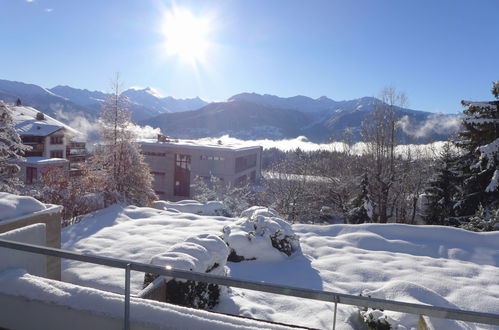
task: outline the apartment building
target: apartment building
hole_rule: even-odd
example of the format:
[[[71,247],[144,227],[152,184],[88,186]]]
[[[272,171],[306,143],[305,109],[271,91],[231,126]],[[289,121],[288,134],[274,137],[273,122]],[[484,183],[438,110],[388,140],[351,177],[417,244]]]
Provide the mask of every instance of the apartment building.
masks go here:
[[[210,143],[201,143],[197,141],[170,139],[160,135],[157,141],[144,141],[140,143],[142,152],[154,178],[153,185],[156,193],[160,199],[175,201],[189,198],[191,194],[190,187],[196,177],[202,177],[207,179],[211,176],[217,177],[224,182],[235,186],[257,181],[261,175],[261,160],[262,146],[245,147],[232,144]]]
[[[18,163],[21,168],[20,177],[27,184],[35,183],[45,173],[56,167],[65,170],[71,176],[77,176],[80,172],[80,165],[85,161],[87,154],[85,144],[82,140],[78,140],[82,134],[76,130],[49,116],[31,107],[25,106],[11,106],[12,115],[16,131],[18,132],[24,144],[33,148],[25,153],[25,160]]]

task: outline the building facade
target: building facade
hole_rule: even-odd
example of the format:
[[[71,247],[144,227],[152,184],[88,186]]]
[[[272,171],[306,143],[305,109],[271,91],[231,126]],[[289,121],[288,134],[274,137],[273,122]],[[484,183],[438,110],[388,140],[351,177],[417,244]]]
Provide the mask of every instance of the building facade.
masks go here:
[[[154,178],[153,187],[160,200],[174,201],[191,198],[191,185],[197,177],[208,179],[213,175],[225,183],[235,186],[259,180],[261,173],[261,156],[262,146],[244,147],[234,145],[206,144],[185,140],[176,140],[158,139],[162,142],[140,142],[141,149],[147,163]]]
[[[75,176],[81,173],[80,167],[87,157],[85,142],[78,140],[82,133],[77,131],[57,120],[40,112],[32,107],[24,106],[11,106],[12,115],[15,127],[22,140],[23,144],[30,146],[32,148],[24,154],[25,160],[18,163],[21,168],[20,177],[27,184],[32,184],[39,180],[43,174],[54,168],[59,168],[67,172],[68,176]]]

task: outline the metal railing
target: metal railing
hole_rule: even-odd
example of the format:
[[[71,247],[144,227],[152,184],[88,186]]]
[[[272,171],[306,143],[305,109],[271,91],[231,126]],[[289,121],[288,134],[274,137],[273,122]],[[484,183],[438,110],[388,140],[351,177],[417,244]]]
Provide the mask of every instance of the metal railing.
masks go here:
[[[93,255],[53,248],[0,239],[0,247],[74,260],[118,268],[125,269],[125,292],[124,325],[125,330],[130,329],[130,271],[135,271],[151,273],[170,277],[209,283],[263,292],[334,303],[333,320],[333,330],[336,324],[337,304],[342,304],[380,309],[412,314],[430,316],[440,318],[499,326],[499,314],[485,313],[403,302],[331,292],[308,289],[244,280],[221,276],[187,271],[163,267],[121,259]]]

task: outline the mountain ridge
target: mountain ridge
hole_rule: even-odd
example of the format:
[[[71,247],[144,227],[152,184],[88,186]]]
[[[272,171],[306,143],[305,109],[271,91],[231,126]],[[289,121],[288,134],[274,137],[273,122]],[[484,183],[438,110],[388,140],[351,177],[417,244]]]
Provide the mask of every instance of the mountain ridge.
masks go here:
[[[373,97],[363,97],[351,100],[336,101],[324,96],[315,99],[301,95],[290,97],[281,97],[274,95],[245,92],[233,95],[225,101],[208,103],[199,98],[177,99],[171,96],[162,97],[152,87],[140,88],[132,87],[121,93],[128,98],[133,121],[161,129],[166,134],[184,138],[197,138],[219,136],[226,134],[245,139],[276,139],[293,138],[303,135],[313,141],[319,142],[342,139],[347,128],[355,141],[361,140],[362,123],[381,101]],[[31,84],[0,79],[0,98],[7,102],[15,102],[19,97],[24,104],[32,106],[49,115],[68,123],[72,117],[82,116],[91,121],[95,121],[109,95],[103,92],[58,85],[50,89]],[[396,108],[396,114],[401,123],[402,132],[401,138],[406,141],[418,143],[428,138],[445,139],[458,128],[456,116],[439,114],[423,111],[404,108]]]

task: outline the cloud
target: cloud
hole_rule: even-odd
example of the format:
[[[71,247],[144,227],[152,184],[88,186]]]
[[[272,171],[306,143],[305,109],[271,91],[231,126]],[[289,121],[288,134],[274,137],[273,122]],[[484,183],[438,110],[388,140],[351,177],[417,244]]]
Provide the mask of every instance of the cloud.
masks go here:
[[[141,140],[152,139],[156,139],[159,133],[160,135],[162,131],[158,128],[153,128],[150,126],[141,126],[134,124],[130,124],[129,127],[139,141]]]
[[[53,12],[53,8],[45,8],[44,11],[48,13]]]
[[[299,148],[303,151],[333,151],[340,152],[348,150],[351,154],[360,155],[366,152],[368,145],[363,142],[356,143],[350,146],[342,142],[322,143],[316,143],[309,141],[306,137],[302,136],[293,139],[273,140],[266,139],[256,140],[242,140],[226,135],[215,138],[204,138],[193,140],[201,144],[217,144],[218,140],[225,144],[237,145],[242,147],[259,145],[265,149],[276,148],[285,151],[293,151]],[[421,157],[432,158],[436,157],[446,141],[438,141],[428,144],[418,144],[398,145],[395,150],[396,154],[404,157],[410,153],[413,156],[417,155]]]
[[[32,3],[35,1],[33,0],[26,0],[27,3]]]
[[[399,127],[407,134],[418,138],[425,137],[429,136],[433,134],[448,134],[452,132],[456,132],[459,128],[461,124],[461,118],[457,116],[452,116],[441,114],[430,114],[425,121],[418,125],[411,123],[409,117],[405,116],[400,119],[398,123]]]

